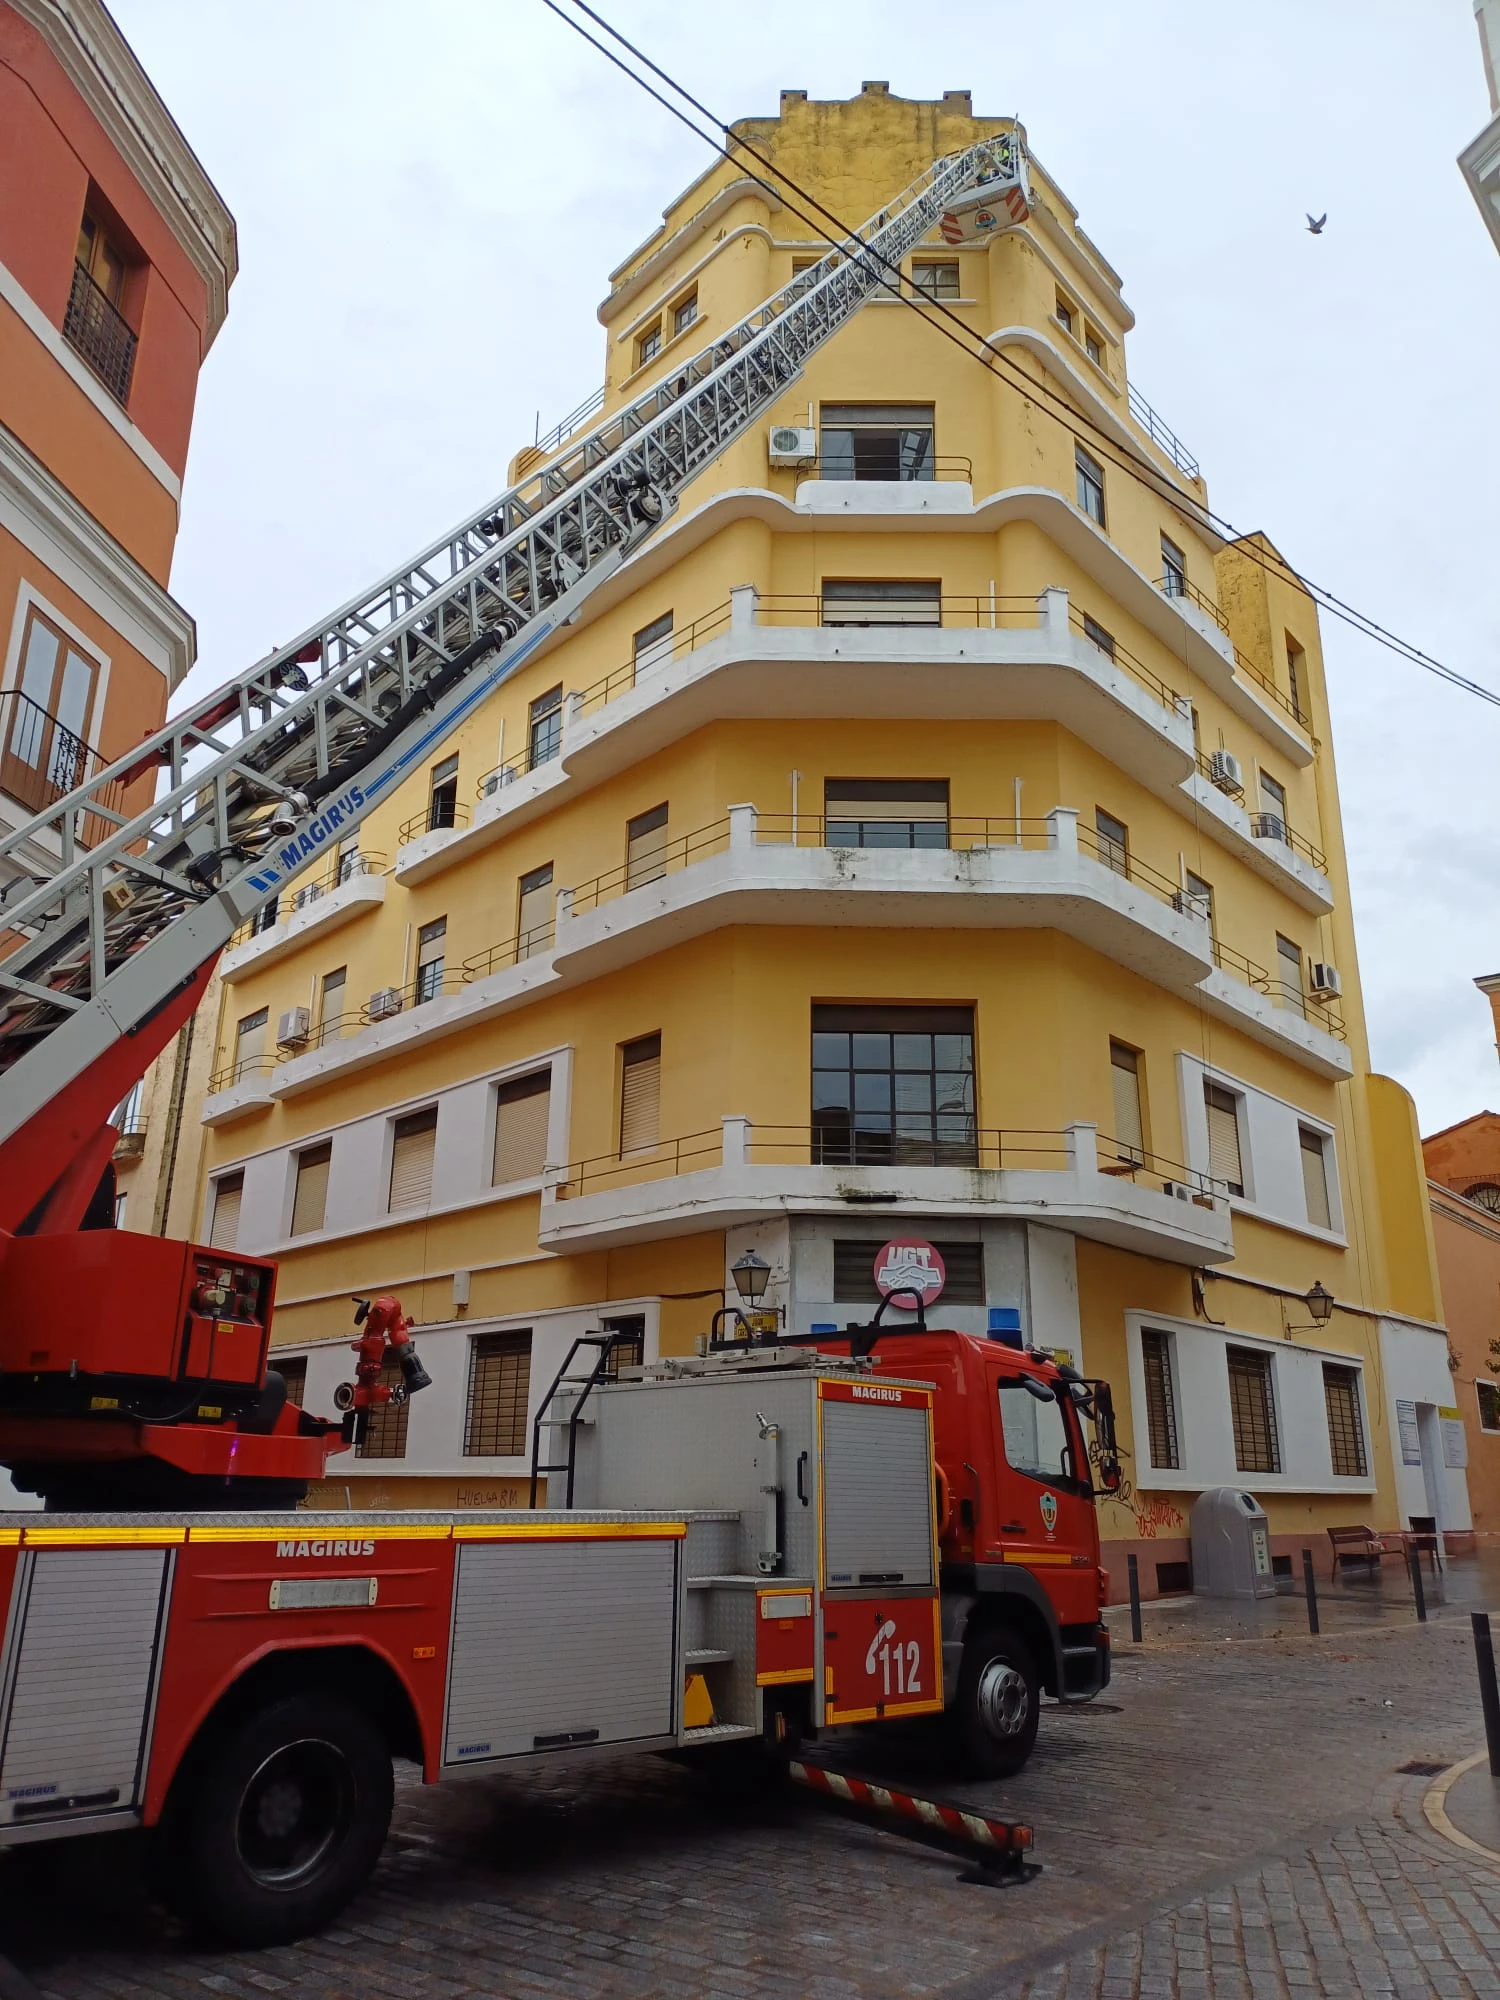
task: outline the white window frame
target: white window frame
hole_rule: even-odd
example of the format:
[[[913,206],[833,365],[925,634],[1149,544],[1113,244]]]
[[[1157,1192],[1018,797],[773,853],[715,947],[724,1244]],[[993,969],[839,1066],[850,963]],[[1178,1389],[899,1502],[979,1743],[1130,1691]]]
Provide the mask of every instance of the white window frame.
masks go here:
[[[1233,1286],[1215,1287],[1214,1307],[1229,1323],[1223,1326],[1132,1308],[1125,1313],[1132,1444],[1138,1468],[1135,1481],[1140,1490],[1196,1494],[1216,1485],[1231,1485],[1261,1496],[1285,1494],[1342,1494],[1373,1497],[1377,1489],[1375,1439],[1370,1418],[1369,1360],[1363,1355],[1310,1344],[1303,1334],[1291,1342],[1236,1326],[1225,1301]],[[1239,1472],[1235,1463],[1226,1349],[1232,1346],[1260,1351],[1268,1356],[1282,1470],[1276,1474]],[[1170,1335],[1180,1468],[1148,1470],[1149,1437],[1141,1331],[1148,1328]],[[1321,1371],[1325,1362],[1353,1369],[1358,1379],[1359,1411],[1368,1470],[1364,1477],[1334,1476]]]
[[[18,587],[11,631],[8,641],[3,674],[0,678],[0,692],[16,691],[20,686],[21,651],[29,620],[29,612],[34,609],[60,630],[74,647],[94,664],[96,675],[88,727],[82,739],[93,752],[97,750],[106,708],[111,658],[65,614],[23,577]]]
[[[1327,1119],[1205,1061],[1191,1051],[1177,1050],[1177,1060],[1184,1164],[1207,1175],[1209,1168],[1207,1121],[1203,1100],[1203,1082],[1215,1083],[1235,1097],[1245,1194],[1228,1197],[1232,1211],[1332,1247],[1348,1248],[1347,1217],[1336,1129]],[[1323,1137],[1332,1227],[1327,1230],[1307,1220],[1300,1154],[1299,1126]],[[1273,1180],[1290,1190],[1278,1207],[1267,1193]],[[1278,1177],[1273,1172],[1279,1161],[1282,1171]]]

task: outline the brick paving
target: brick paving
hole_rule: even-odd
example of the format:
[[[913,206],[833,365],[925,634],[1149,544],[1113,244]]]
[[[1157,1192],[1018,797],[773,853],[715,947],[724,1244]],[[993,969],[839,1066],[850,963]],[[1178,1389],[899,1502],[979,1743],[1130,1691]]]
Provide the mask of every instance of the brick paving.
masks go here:
[[[1427,1778],[1397,1774],[1410,1758],[1452,1764],[1482,1740],[1467,1627],[1457,1623],[1225,1640],[1209,1610],[1174,1644],[1123,1652],[1106,1704],[1045,1715],[1036,1758],[1019,1780],[988,1786],[934,1770],[930,1744],[869,1742],[848,1765],[1034,1823],[1043,1874],[1022,1888],[977,1887],[953,1857],[830,1812],[804,1795],[746,1786],[654,1759],[400,1790],[396,1827],[376,1881],[334,1931],[259,1955],[197,1950],[145,1898],[134,1841],[124,1838],[0,1859],[0,1945],[47,1999],[287,1995],[287,2000],[595,2000],[658,1995],[697,2000],[864,2000],[895,1994],[959,2000],[1195,2000],[1367,1994],[1500,1997],[1500,1870],[1439,1840],[1420,1815]]]

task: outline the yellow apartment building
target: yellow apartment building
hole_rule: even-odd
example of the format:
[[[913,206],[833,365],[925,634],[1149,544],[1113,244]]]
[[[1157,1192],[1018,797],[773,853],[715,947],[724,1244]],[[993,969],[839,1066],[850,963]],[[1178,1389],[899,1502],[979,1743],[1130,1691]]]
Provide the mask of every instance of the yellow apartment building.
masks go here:
[[[480,1505],[521,1496],[534,1411],[577,1334],[603,1324],[638,1334],[642,1354],[689,1352],[752,1250],[771,1268],[764,1304],[802,1332],[870,1315],[878,1250],[898,1236],[935,1245],[947,1274],[934,1319],[978,1332],[1011,1328],[1115,1383],[1129,1478],[1101,1513],[1113,1568],[1136,1551],[1147,1592],[1185,1583],[1190,1505],[1205,1487],[1248,1486],[1268,1509],[1279,1563],[1335,1525],[1437,1512],[1450,1531],[1469,1527],[1462,1471],[1408,1461],[1432,1430],[1406,1414],[1452,1402],[1417,1131],[1408,1097],[1369,1068],[1316,613],[1265,538],[1228,546],[1203,527],[1200,468],[1128,379],[1122,282],[1037,162],[1033,214],[989,242],[921,248],[903,285],[994,343],[1006,367],[977,361],[896,297],[873,302],[823,348],[773,415],[699,476],[676,513],[392,802],[225,955],[192,1227],[280,1262],[277,1332],[297,1392],[323,1410],[349,1367],[350,1293],[394,1290],[417,1319],[433,1389],[381,1419],[318,1499]],[[616,408],[790,280],[826,246],[736,163],[719,163],[683,193],[608,280],[602,409]],[[941,156],[1010,124],[973,115],[967,93],[910,102],[873,83],[847,103],[784,92],[779,115],[738,129],[845,219],[859,222]],[[558,434],[517,457],[513,478],[558,448]]]

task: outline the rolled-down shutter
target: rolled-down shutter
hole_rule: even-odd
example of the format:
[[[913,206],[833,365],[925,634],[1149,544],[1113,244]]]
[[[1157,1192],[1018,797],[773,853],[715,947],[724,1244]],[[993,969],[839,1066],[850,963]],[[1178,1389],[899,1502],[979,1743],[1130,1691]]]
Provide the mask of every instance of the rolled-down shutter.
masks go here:
[[[625,1045],[622,1054],[622,1067],[620,1149],[622,1155],[652,1149],[659,1143],[661,1051],[660,1035],[653,1035]]]
[[[539,1177],[545,1162],[550,1105],[550,1070],[544,1070],[500,1085],[497,1093],[495,1138],[492,1179],[494,1185]]]
[[[235,1249],[237,1244],[243,1189],[243,1173],[235,1173],[220,1177],[215,1184],[215,1194],[209,1238],[210,1246],[216,1248]]]
[[[436,1106],[396,1121],[394,1130],[389,1205],[392,1210],[425,1204],[431,1199],[437,1122]]]
[[[933,1479],[929,1412],[924,1408],[896,1408],[828,1400],[822,1404],[823,1522],[826,1575],[829,1588],[857,1588],[881,1581],[928,1587],[932,1577],[932,1523]]]
[[[1210,1172],[1213,1179],[1227,1184],[1233,1193],[1243,1194],[1243,1176],[1236,1101],[1233,1093],[1214,1084],[1205,1084],[1205,1099],[1209,1138]]]
[[[298,1155],[291,1233],[296,1235],[321,1229],[324,1225],[331,1156],[331,1141],[305,1150]]]

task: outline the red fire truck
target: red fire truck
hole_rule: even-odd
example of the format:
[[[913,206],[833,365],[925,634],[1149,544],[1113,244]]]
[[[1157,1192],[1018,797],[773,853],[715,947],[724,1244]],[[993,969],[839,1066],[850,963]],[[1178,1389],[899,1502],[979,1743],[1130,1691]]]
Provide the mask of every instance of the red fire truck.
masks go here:
[[[330,1918],[370,1871],[390,1820],[393,1756],[414,1759],[430,1781],[560,1757],[680,1750],[933,1715],[953,1700],[980,1770],[1014,1770],[1031,1748],[1040,1689],[1084,1699],[1108,1678],[1108,1645],[1080,1414],[1107,1420],[1107,1394],[1044,1358],[946,1334],[849,1328],[838,1353],[751,1339],[605,1381],[612,1336],[592,1337],[592,1365],[555,1383],[532,1452],[569,1504],[507,1513],[307,1514],[296,1505],[377,1404],[426,1383],[397,1302],[361,1303],[357,1364],[332,1421],[293,1408],[269,1359],[275,1267],[242,1253],[156,1240],[113,1229],[111,1112],[197,1005],[229,939],[411,775],[638,550],[699,470],[786,396],[810,354],[851,319],[933,227],[1028,213],[1021,142],[1004,134],[934,167],[819,264],[406,566],[51,803],[0,844],[0,1461],[47,1511],[0,1516],[0,1849],[92,1831],[150,1829],[164,1891],[220,1937],[288,1939]]]

